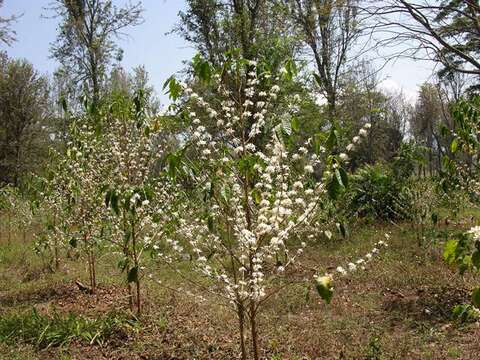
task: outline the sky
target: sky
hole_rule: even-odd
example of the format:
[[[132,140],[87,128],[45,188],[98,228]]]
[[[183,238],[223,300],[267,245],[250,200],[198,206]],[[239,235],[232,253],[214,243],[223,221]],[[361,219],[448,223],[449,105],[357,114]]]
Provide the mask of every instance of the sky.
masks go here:
[[[167,96],[161,93],[163,84],[168,77],[182,69],[184,61],[189,60],[194,54],[194,49],[181,38],[174,34],[168,34],[178,21],[178,12],[184,8],[185,0],[143,0],[145,22],[141,25],[127,29],[128,37],[119,40],[119,45],[124,51],[123,65],[127,70],[139,65],[144,65],[150,76],[151,82],[155,88],[163,104],[168,102]],[[46,9],[51,0],[4,0],[4,6],[0,10],[1,16],[9,16],[15,14],[23,14],[13,27],[17,34],[17,41],[10,48],[0,44],[0,50],[6,50],[10,57],[25,58],[31,62],[39,72],[46,74],[52,74],[58,65],[55,60],[49,57],[49,46],[56,38],[57,22]],[[394,62],[390,62],[380,73],[381,87],[387,90],[403,92],[409,101],[414,102],[419,85],[430,79],[432,72],[432,63],[418,62],[407,59],[400,59]],[[119,6],[126,1],[114,0]],[[377,67],[381,65],[380,61],[376,63]]]

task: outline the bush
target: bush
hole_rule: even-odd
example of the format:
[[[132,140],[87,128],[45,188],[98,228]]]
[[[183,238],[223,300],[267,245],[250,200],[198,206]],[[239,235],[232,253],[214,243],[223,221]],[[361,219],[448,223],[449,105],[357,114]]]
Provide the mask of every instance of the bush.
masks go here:
[[[393,220],[404,219],[408,217],[408,210],[409,206],[408,202],[404,196],[402,196],[404,183],[395,177],[392,170],[388,167],[382,164],[365,165],[357,170],[352,177],[351,188],[347,202],[347,211],[350,216],[355,215],[366,218],[385,220]]]

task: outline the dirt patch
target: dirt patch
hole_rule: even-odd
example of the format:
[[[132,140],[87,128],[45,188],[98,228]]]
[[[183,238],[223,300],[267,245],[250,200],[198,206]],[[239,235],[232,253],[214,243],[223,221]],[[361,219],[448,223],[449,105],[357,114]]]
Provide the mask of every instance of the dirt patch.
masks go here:
[[[416,321],[423,321],[435,323],[442,323],[452,321],[452,310],[455,305],[461,304],[469,302],[469,292],[467,289],[443,286],[434,288],[424,287],[420,287],[416,289],[404,289],[401,291],[387,289],[384,293],[383,309],[387,312],[393,313],[404,318],[410,318]]]
[[[42,288],[36,289],[21,290],[14,293],[0,294],[0,305],[5,306],[13,306],[18,304],[34,306],[39,312],[49,314],[51,311],[80,313],[88,315],[120,310],[128,308],[128,298],[126,289],[114,285],[104,286],[99,286],[95,294],[89,294],[82,291],[76,286],[74,282],[69,283],[60,283],[52,284]]]

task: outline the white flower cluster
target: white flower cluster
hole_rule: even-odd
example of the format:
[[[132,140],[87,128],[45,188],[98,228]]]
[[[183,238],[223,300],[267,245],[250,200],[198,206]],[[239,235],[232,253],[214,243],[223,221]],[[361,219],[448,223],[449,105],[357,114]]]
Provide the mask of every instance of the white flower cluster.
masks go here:
[[[386,241],[380,240],[375,245],[373,249],[363,257],[358,259],[353,262],[349,262],[345,267],[339,266],[335,269],[335,273],[333,274],[326,273],[325,275],[315,275],[314,277],[316,281],[322,283],[329,279],[330,281],[333,280],[335,274],[345,276],[358,270],[366,270],[366,264],[371,261],[374,257],[380,253],[380,248],[384,247],[388,247],[388,243]],[[387,241],[391,236],[386,232],[385,237]]]
[[[358,135],[354,136],[351,143],[349,143],[346,147],[346,152],[339,155],[339,157],[342,161],[347,162],[349,159],[348,153],[355,151],[357,146],[361,144],[363,138],[367,137],[368,131],[371,127],[371,123],[367,123],[359,130]]]
[[[476,241],[480,241],[480,226],[476,226],[471,228],[468,230],[468,233],[472,235],[473,239]]]

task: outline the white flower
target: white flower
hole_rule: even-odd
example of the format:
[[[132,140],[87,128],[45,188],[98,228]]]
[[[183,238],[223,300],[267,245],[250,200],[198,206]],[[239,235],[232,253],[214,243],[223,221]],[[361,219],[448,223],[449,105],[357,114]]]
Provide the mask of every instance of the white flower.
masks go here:
[[[313,166],[311,165],[306,165],[304,168],[305,172],[312,174],[314,171]]]
[[[354,271],[358,268],[357,267],[354,263],[349,262],[347,266],[348,266],[349,271]]]
[[[364,137],[368,136],[367,135],[367,131],[366,130],[362,128],[361,130],[360,128],[359,135],[360,135]]]
[[[371,123],[366,123],[364,126],[365,129],[370,129],[371,127]]]
[[[342,161],[347,161],[349,159],[347,154],[343,153],[342,152],[339,156]]]
[[[302,189],[303,189],[303,183],[300,181],[296,181],[295,183],[294,181],[293,188],[297,190]]]
[[[469,231],[468,229],[468,233],[473,235],[474,240],[480,240],[480,226],[474,226],[476,227],[472,227]]]
[[[342,267],[340,266],[336,268],[336,271],[342,275],[346,275],[347,273],[347,271]]]
[[[347,145],[346,150],[350,152],[351,151],[354,149],[354,145],[355,144],[351,143]]]

